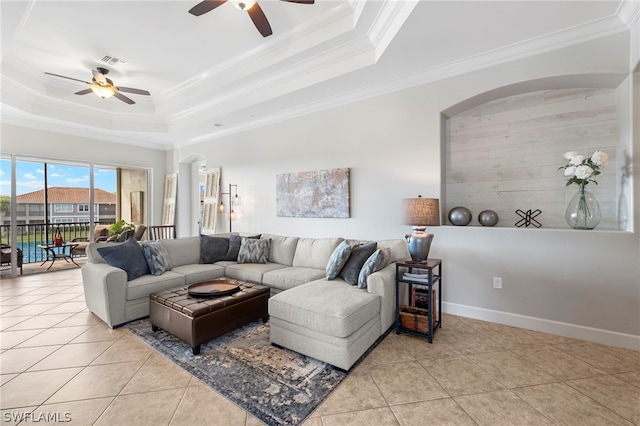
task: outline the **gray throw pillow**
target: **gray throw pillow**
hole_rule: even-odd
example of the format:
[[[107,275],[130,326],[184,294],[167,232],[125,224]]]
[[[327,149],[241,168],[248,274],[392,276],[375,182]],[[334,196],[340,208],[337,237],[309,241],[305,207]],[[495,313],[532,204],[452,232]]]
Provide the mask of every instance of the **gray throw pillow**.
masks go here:
[[[139,243],[134,238],[130,238],[125,242],[121,244],[115,244],[111,247],[103,247],[96,249],[105,262],[110,265],[124,270],[127,274],[127,281],[130,281],[150,273],[148,266]]]
[[[357,285],[360,272],[364,264],[377,248],[377,242],[367,244],[359,245],[352,248],[351,254],[345,265],[338,275],[351,285]]]
[[[268,259],[271,243],[271,239],[260,239],[242,238],[242,240],[238,254],[237,263],[268,263]]]
[[[367,259],[359,273],[358,282],[358,289],[367,289],[367,280],[369,276],[373,273],[378,271],[386,267],[390,263],[391,252],[389,248],[385,248],[381,249],[378,249]]]
[[[331,280],[335,279],[339,274],[342,269],[345,265],[352,251],[352,248],[347,241],[342,241],[335,249],[332,254],[328,262],[326,269],[326,279]]]
[[[152,275],[160,275],[166,271],[171,270],[171,266],[168,253],[165,247],[158,241],[154,241],[141,244],[142,251],[148,266],[149,270]]]
[[[200,235],[200,264],[211,264],[225,259],[229,249],[229,239],[222,237],[216,237],[204,235]]]
[[[238,255],[242,240],[242,238],[259,239],[261,235],[257,235],[249,237],[241,237],[236,234],[230,234],[229,239],[229,248],[223,260],[228,261],[237,261]]]

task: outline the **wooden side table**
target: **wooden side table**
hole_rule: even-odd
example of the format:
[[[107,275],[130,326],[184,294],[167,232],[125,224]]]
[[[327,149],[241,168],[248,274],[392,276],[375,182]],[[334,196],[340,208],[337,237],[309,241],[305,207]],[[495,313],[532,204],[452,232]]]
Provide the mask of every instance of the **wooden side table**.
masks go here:
[[[407,333],[425,337],[432,343],[435,330],[442,326],[442,263],[441,259],[428,259],[425,263],[415,262],[396,262],[396,334]],[[426,312],[414,309],[413,294],[414,289],[422,288],[427,290],[426,305]],[[424,324],[424,330],[420,327],[408,328],[403,326],[401,322],[403,315],[415,315],[416,324]],[[405,305],[401,306],[400,297],[401,284],[408,286],[409,305]],[[437,286],[437,302],[434,300],[433,293],[435,283]],[[401,271],[401,268],[406,268],[408,272]],[[400,312],[403,308],[408,312]],[[423,313],[424,315],[415,314],[417,312]],[[437,309],[435,309],[434,303],[437,303]]]

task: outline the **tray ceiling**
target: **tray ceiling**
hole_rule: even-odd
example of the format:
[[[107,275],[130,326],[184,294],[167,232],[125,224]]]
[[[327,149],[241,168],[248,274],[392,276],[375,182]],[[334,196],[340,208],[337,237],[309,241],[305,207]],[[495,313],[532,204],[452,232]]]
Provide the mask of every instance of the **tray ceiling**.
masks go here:
[[[484,67],[498,62],[625,31],[638,16],[638,1],[405,1],[389,0],[345,1],[318,0],[311,6],[272,0],[259,1],[273,28],[273,35],[263,39],[246,13],[227,3],[198,18],[187,12],[198,1],[45,1],[1,2],[2,22],[2,122],[72,134],[91,132],[93,137],[124,143],[171,149],[370,96]],[[114,84],[150,90],[151,96],[130,95],[137,103],[130,106],[114,98],[103,100],[93,95],[77,96],[72,93],[87,88],[83,83],[44,75],[44,71],[90,81],[92,68],[107,67]]]

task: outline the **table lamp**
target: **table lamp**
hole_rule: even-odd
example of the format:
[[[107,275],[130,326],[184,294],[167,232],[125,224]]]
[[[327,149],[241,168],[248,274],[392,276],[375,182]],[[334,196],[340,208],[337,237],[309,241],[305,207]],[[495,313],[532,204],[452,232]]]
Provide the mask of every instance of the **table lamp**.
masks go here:
[[[424,263],[427,260],[433,235],[425,232],[427,226],[436,226],[440,225],[439,199],[429,198],[423,198],[420,194],[417,198],[402,199],[403,220],[404,224],[413,226],[413,233],[405,235],[412,261]]]

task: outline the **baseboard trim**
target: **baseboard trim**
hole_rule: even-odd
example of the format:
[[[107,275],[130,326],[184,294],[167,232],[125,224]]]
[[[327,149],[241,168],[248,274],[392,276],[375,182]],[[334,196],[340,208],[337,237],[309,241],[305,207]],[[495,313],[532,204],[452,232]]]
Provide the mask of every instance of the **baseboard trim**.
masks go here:
[[[547,333],[618,347],[640,351],[640,336],[566,323],[512,313],[447,302],[442,301],[442,311],[449,314],[497,323]]]

